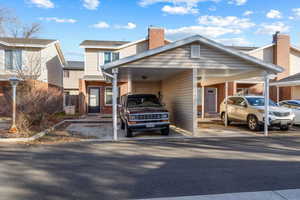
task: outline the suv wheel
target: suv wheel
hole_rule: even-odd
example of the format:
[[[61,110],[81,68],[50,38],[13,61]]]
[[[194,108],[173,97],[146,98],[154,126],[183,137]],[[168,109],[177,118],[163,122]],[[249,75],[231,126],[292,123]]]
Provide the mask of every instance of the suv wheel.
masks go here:
[[[169,135],[169,127],[166,128],[161,130],[161,134],[166,136]]]
[[[225,126],[225,119],[226,121],[225,117],[225,113],[224,111],[221,115],[221,119]],[[229,122],[228,114],[227,116],[227,125],[230,125],[230,120]]]
[[[248,124],[249,129],[252,131],[257,131],[261,128],[260,127],[257,117],[253,115],[250,115],[248,118],[247,122]]]
[[[125,124],[122,119],[120,120],[121,124],[121,130],[124,130],[125,128]]]
[[[126,122],[125,127],[126,138],[127,137],[132,137],[133,136],[132,131],[128,126]]]

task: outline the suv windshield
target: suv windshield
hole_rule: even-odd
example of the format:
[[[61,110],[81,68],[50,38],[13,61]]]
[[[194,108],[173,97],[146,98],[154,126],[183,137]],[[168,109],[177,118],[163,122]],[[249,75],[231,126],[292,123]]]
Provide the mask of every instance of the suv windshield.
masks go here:
[[[127,107],[129,108],[136,107],[160,107],[161,105],[158,98],[155,96],[150,95],[148,96],[134,96],[128,97],[127,103]]]
[[[251,106],[264,106],[265,100],[264,98],[260,97],[248,97],[246,98],[248,102]],[[269,100],[269,105],[272,106],[277,107],[278,105],[274,102],[271,100]]]

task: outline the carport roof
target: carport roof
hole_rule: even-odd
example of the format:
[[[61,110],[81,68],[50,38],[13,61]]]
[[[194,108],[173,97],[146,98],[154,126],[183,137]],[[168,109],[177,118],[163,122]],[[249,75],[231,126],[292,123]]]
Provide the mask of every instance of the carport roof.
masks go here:
[[[196,42],[200,42],[230,54],[239,57],[244,60],[258,65],[263,67],[274,72],[274,73],[278,73],[283,72],[283,68],[273,64],[264,62],[261,60],[254,57],[237,51],[233,49],[216,42],[200,35],[195,35],[190,37],[174,42],[158,48],[152,49],[136,55],[127,57],[110,63],[106,64],[101,67],[105,70],[106,70],[119,67],[119,66],[145,58],[154,55],[173,49],[190,43]]]
[[[292,75],[277,81],[272,83],[270,83],[270,85],[277,86],[295,86],[300,85],[300,73],[299,73]]]

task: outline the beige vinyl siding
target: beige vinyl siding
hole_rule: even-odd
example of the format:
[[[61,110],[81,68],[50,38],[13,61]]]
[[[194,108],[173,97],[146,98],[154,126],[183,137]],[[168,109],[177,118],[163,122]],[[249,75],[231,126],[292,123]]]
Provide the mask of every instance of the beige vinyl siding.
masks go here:
[[[63,79],[64,89],[79,89],[79,79],[81,79],[82,78],[84,73],[83,70],[68,70],[69,72],[69,77],[64,77]]]
[[[147,40],[142,42],[141,42],[127,47],[119,50],[120,54],[120,58],[122,58],[138,54],[143,52],[147,50],[148,50],[148,42]]]
[[[46,78],[48,79],[46,79],[48,83],[56,86],[63,87],[63,63],[62,63],[58,54],[57,51],[55,44],[51,44],[46,48],[41,51],[42,59],[42,64],[43,62],[42,69],[42,73],[43,71],[42,77],[44,79]],[[45,70],[46,72],[46,77],[44,77],[43,76],[45,76]]]
[[[206,45],[201,44],[200,59],[190,59],[190,47],[195,44],[190,44],[180,47],[155,55],[151,56],[146,59],[142,59],[129,64],[131,68],[132,67],[139,67],[143,66],[145,68],[150,68],[159,66],[162,68],[165,66],[169,68],[191,68],[196,67],[217,68],[225,68],[232,67],[243,68],[256,67],[256,65],[245,61],[240,58],[230,55],[225,53],[220,50],[215,49]]]
[[[160,81],[154,82],[143,82],[136,81],[132,82],[132,93],[135,94],[153,94],[158,95],[158,94],[161,90],[161,85]]]
[[[192,133],[195,131],[195,122],[196,124],[195,115],[196,110],[195,103],[196,105],[195,96],[195,91],[194,87],[195,85],[194,81],[196,76],[192,69],[179,73],[165,80],[163,80],[161,85],[162,97],[163,97],[162,102],[166,104],[166,106],[170,113],[170,119],[171,123],[178,127],[188,131]]]
[[[103,52],[105,52],[98,49],[86,49],[85,52],[85,61],[84,74],[87,75],[98,75],[98,74],[102,75],[98,68],[103,61]]]
[[[292,87],[292,99],[296,99],[300,100],[300,86],[296,86]]]
[[[252,56],[260,59],[268,63],[273,63],[273,46],[266,48],[256,51],[252,52],[247,52],[248,54]]]
[[[300,72],[300,53],[297,51],[291,49],[290,54],[290,75],[293,75]]]

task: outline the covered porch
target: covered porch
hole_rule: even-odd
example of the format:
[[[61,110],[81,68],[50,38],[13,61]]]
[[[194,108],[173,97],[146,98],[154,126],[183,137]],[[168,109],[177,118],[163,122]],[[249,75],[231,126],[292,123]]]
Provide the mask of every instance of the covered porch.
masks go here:
[[[128,91],[134,93],[149,93],[156,94],[166,106],[170,114],[170,123],[178,127],[187,131],[192,135],[195,135],[202,130],[198,130],[197,107],[197,100],[198,92],[197,85],[201,84],[202,90],[202,102],[205,102],[204,88],[212,85],[221,84],[225,84],[225,98],[229,95],[228,90],[230,82],[256,77],[264,77],[265,113],[265,119],[268,119],[269,91],[269,83],[270,75],[283,71],[280,67],[270,64],[265,63],[255,58],[227,48],[220,44],[201,36],[195,36],[172,43],[165,46],[150,50],[140,54],[104,65],[102,68],[106,71],[105,74],[113,80],[113,115],[114,135],[117,140],[117,99],[118,95],[117,88],[117,81],[128,82]],[[266,120],[265,134],[267,135],[268,131],[268,120]],[[209,101],[202,108],[204,114],[205,106],[210,106]]]

